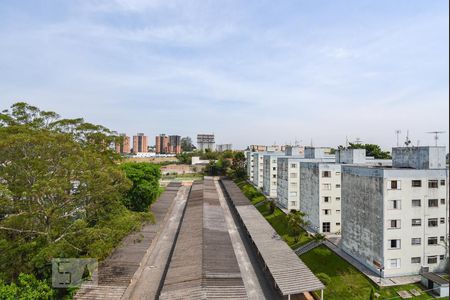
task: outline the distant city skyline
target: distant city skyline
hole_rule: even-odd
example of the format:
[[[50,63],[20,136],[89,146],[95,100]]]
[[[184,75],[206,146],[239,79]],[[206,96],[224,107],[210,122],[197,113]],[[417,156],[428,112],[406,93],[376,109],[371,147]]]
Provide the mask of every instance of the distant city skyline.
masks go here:
[[[401,129],[400,142],[402,146],[407,130],[413,145],[434,145],[433,135],[425,132],[440,130],[447,131],[440,136],[439,144],[448,147],[449,99],[449,1],[280,1],[275,4],[271,1],[162,1],[124,0],[68,1],[19,1],[8,0],[0,2],[0,86],[1,110],[16,102],[24,101],[45,110],[55,111],[65,118],[83,117],[86,121],[102,125],[129,136],[142,132],[152,138],[163,132],[191,137],[195,144],[197,133],[214,133],[218,144],[232,143],[234,149],[242,149],[251,144],[299,144],[335,147],[360,138],[363,143],[375,143],[390,151],[397,141],[395,130]]]

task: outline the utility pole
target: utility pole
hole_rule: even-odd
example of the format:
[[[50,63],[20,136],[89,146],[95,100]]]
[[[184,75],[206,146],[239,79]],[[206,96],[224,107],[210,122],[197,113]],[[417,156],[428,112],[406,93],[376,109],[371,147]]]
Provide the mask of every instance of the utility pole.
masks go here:
[[[401,130],[395,130],[397,142],[397,147],[399,147],[399,135],[401,134]]]

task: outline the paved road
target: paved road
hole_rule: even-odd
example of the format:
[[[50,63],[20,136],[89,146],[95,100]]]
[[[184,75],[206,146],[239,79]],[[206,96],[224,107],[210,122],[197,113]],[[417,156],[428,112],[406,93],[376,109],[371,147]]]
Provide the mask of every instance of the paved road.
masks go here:
[[[279,295],[272,287],[265,277],[260,265],[254,252],[251,248],[250,244],[232,211],[231,210],[218,181],[215,179],[215,184],[219,197],[220,204],[223,210],[229,233],[237,260],[240,268],[242,278],[246,289],[247,295],[249,299],[280,299]]]
[[[190,187],[188,186],[182,186],[176,197],[174,200],[174,205],[169,213],[169,217],[163,225],[163,228],[159,235],[154,240],[149,248],[133,278],[131,283],[128,287],[123,296],[122,299],[134,299],[138,300],[151,299],[155,299],[161,281],[164,273],[165,268],[168,262],[171,250],[174,243],[176,235],[186,202]]]

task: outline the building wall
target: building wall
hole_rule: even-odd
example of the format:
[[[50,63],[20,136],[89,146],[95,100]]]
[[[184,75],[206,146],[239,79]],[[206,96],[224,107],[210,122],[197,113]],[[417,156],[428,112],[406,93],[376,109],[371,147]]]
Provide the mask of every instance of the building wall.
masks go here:
[[[435,147],[426,146],[422,147],[394,147],[392,154],[393,162],[393,166],[399,168],[429,169],[440,169],[445,168],[446,164],[445,161],[446,151],[445,147]]]
[[[264,161],[263,158],[263,153],[261,152],[255,152],[251,155],[253,155],[253,183],[256,187],[261,188],[263,187],[263,172],[264,168],[263,165]]]
[[[342,219],[341,234],[342,232],[341,246],[345,251],[364,264],[375,271],[378,270],[372,261],[383,263],[383,170],[352,166],[342,166],[342,186],[341,215]]]
[[[148,144],[147,135],[146,137],[143,133],[139,133],[135,136],[133,136],[133,153],[136,153],[134,154],[141,152],[141,153],[148,152],[147,147],[148,149]]]
[[[296,210],[300,210],[299,199],[299,189],[300,163],[300,159],[285,157],[280,157],[277,161],[277,203],[284,208],[288,210],[294,209]]]
[[[341,227],[341,166],[337,164],[314,162],[302,162],[300,169],[300,210],[306,213],[306,218],[310,223],[310,228],[317,232],[333,234],[340,233]],[[324,222],[329,223],[329,232],[324,232]],[[324,177],[324,172],[328,172],[330,177]]]
[[[248,151],[244,154],[246,154],[246,162],[247,172],[248,180],[251,182],[253,182],[253,169],[254,165],[253,160],[253,152]]]
[[[442,269],[448,256],[443,245],[439,240],[448,236],[448,209],[447,170],[424,170],[375,168],[359,166],[342,166],[342,236],[341,245],[344,250],[373,270],[378,272],[375,260],[384,267],[383,277],[387,277],[418,274],[422,266],[429,267],[431,271],[438,271]],[[438,180],[439,188],[428,188],[428,180]],[[428,207],[428,199],[438,199],[438,207]],[[439,245],[428,245],[428,237],[437,237]],[[438,222],[437,227],[428,227],[428,220],[436,218]],[[399,240],[398,249],[391,249],[391,240]],[[421,180],[422,187],[412,187],[412,180]],[[437,256],[437,263],[429,264],[427,259],[431,256]],[[412,226],[412,219],[421,219],[421,226]],[[412,200],[421,200],[421,207],[413,207]],[[420,238],[420,245],[412,245],[412,238]],[[392,180],[397,182],[398,189],[391,189]],[[420,263],[412,263],[412,257],[420,257]],[[393,208],[392,200],[400,200],[396,203],[399,208]],[[397,228],[391,228],[392,221],[397,222]],[[442,254],[444,259],[440,259]]]
[[[384,254],[385,276],[395,276],[413,274],[418,274],[420,270],[421,266],[428,267],[430,271],[443,271],[445,260],[440,260],[440,256],[448,257],[448,253],[445,253],[444,242],[440,242],[441,237],[445,239],[448,234],[448,217],[447,174],[447,170],[429,170],[393,169],[384,171]],[[400,209],[390,209],[389,200],[401,200]],[[390,220],[400,220],[400,229],[389,229],[389,224]],[[400,249],[391,249],[389,240],[400,240]],[[400,268],[389,268],[391,259],[400,259]],[[428,188],[428,180],[438,180],[438,188]],[[428,238],[437,237],[438,245],[428,245]],[[399,182],[400,189],[391,189],[390,186],[392,180]],[[412,187],[412,180],[421,180],[423,186],[419,187]],[[428,202],[431,199],[437,199],[438,207],[429,207]],[[437,227],[430,227],[428,223],[429,219],[437,219]],[[437,262],[432,264],[428,263],[428,257],[437,255]],[[412,219],[421,219],[421,226],[412,226]],[[415,245],[411,244],[413,238],[421,238],[421,245]],[[411,257],[421,257],[421,263],[411,263]],[[412,205],[412,200],[421,200],[421,207],[416,207]],[[441,179],[446,183],[441,186]],[[442,219],[444,223],[440,223]]]
[[[124,134],[122,134],[120,135],[122,139],[121,143],[117,143],[115,146],[116,150],[117,153],[121,153],[123,154],[130,153],[130,137],[129,137]]]
[[[263,191],[265,195],[271,198],[277,198],[277,162],[279,155],[272,155],[268,154],[263,156],[264,163],[263,164]]]
[[[214,151],[215,149],[215,138],[214,134],[198,134],[197,137],[197,143],[198,149],[203,151],[207,149],[211,151]]]

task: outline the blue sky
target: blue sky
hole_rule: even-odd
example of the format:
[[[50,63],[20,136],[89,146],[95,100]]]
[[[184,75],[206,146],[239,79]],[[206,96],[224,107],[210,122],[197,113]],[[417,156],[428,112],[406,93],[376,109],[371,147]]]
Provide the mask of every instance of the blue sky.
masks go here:
[[[395,129],[402,129],[402,139],[408,128],[414,145],[419,139],[421,145],[433,144],[432,136],[424,132],[435,130],[449,131],[449,9],[447,0],[415,1],[411,0],[269,1],[225,1],[111,0],[49,1],[1,0],[0,5],[0,101],[2,109],[19,100],[59,113],[65,117],[83,117],[87,120],[130,135],[143,131],[153,138],[156,134],[164,133],[195,137],[197,133],[214,132],[218,143],[232,143],[240,149],[249,144],[293,143],[297,141],[318,146],[335,146],[358,137],[364,142],[377,143],[387,150],[396,144]],[[448,146],[448,132],[440,143]]]

